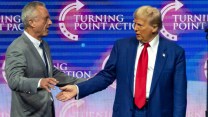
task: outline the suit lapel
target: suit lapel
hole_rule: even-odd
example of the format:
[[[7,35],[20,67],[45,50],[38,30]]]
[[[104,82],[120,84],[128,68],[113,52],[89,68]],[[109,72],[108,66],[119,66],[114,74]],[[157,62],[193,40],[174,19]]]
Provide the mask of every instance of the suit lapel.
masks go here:
[[[160,38],[159,43],[157,54],[157,57],[156,58],[154,70],[152,80],[150,92],[150,94],[149,98],[151,98],[151,95],[153,91],[157,84],[160,77],[161,72],[163,69],[164,65],[166,61],[166,59],[168,56],[168,54],[166,52],[166,46],[167,46],[162,38],[161,40]]]
[[[45,64],[42,59],[40,55],[37,50],[33,44],[25,34],[24,33],[22,34],[23,40],[27,43],[28,47],[28,50],[29,48],[31,52],[34,53],[34,57],[37,58],[38,62],[38,64],[39,62],[44,71],[45,76],[46,75],[46,71],[47,72],[45,68],[46,68],[45,65]]]
[[[130,88],[133,97],[133,92],[134,86],[133,88],[134,84],[134,69],[136,56],[137,52],[137,48],[139,43],[140,42],[136,40],[138,39],[133,38],[135,39],[131,39],[129,46],[128,44],[127,57],[127,64],[128,68],[127,70]]]

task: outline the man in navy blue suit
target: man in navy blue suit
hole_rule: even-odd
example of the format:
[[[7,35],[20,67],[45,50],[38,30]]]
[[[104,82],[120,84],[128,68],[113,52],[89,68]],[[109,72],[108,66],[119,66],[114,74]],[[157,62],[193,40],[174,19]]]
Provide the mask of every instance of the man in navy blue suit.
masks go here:
[[[142,6],[134,11],[134,29],[136,34],[136,38],[124,39],[116,41],[114,45],[109,58],[106,64],[104,69],[98,73],[95,77],[85,82],[80,83],[76,85],[68,85],[59,89],[64,90],[57,95],[57,99],[61,101],[66,101],[76,96],[79,99],[84,97],[90,94],[100,91],[106,88],[116,80],[117,83],[115,99],[113,109],[113,117],[186,117],[187,93],[186,64],[185,63],[185,54],[184,50],[173,42],[159,37],[159,31],[162,26],[161,15],[158,9],[150,6]]]

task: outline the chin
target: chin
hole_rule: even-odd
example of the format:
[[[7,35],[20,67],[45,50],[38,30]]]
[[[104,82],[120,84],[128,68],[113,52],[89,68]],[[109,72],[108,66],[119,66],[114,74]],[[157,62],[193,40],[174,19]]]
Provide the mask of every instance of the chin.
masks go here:
[[[142,39],[138,37],[136,37],[138,41],[141,41]]]
[[[42,37],[44,37],[48,35],[49,34],[43,34]]]
[[[47,32],[43,34],[43,36],[47,36],[48,34],[48,32]]]

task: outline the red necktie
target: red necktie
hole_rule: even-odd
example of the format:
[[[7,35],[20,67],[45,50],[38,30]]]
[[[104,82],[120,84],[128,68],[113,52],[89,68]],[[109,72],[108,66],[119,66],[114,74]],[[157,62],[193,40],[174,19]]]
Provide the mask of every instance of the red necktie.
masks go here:
[[[134,101],[137,107],[141,109],[144,106],[146,102],[146,81],[147,77],[148,61],[148,53],[147,48],[149,45],[149,43],[143,43],[144,47],[139,58],[137,68],[136,77],[135,92],[135,99]]]

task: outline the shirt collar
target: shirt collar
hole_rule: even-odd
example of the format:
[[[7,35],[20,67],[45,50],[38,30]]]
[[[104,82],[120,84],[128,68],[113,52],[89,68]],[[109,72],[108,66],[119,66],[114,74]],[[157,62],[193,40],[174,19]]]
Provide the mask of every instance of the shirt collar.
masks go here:
[[[159,41],[159,35],[156,35],[153,40],[149,42],[150,47],[153,48],[153,49],[158,47]],[[141,42],[140,41],[139,46],[142,46],[144,44]]]
[[[30,40],[33,44],[34,46],[39,47],[39,46],[41,42],[42,41],[40,41],[37,39],[33,37],[28,33],[25,31],[24,32],[25,34]]]
[[[159,41],[159,35],[156,35],[156,36],[153,40],[149,42],[150,47],[154,48],[153,49],[158,47]]]

